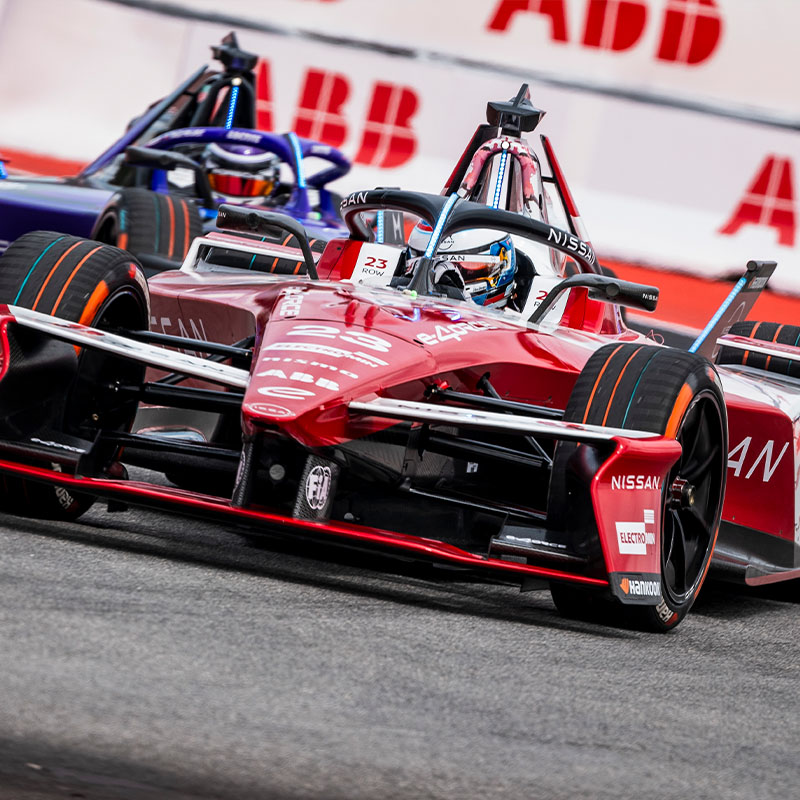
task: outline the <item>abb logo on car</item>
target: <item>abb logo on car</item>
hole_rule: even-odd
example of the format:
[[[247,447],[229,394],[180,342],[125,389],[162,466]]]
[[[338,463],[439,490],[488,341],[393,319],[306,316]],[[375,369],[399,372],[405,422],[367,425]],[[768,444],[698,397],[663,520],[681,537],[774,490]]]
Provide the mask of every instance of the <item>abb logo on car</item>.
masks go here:
[[[419,106],[419,97],[412,88],[383,80],[373,82],[357,153],[354,158],[354,163],[387,168],[399,167],[409,161],[417,151],[417,139],[412,127],[412,120]],[[317,140],[339,148],[348,138],[350,128],[344,109],[352,91],[351,81],[344,74],[316,68],[308,68],[304,74],[296,113],[291,127],[300,136]],[[261,58],[257,70],[257,128],[264,130],[274,130],[274,105],[270,61]]]
[[[619,52],[632,49],[640,42],[646,30],[652,4],[639,0],[586,0],[582,32],[577,36],[569,36],[566,0],[497,0],[486,27],[489,31],[505,32],[524,14],[535,14],[547,17],[550,25],[550,36],[553,41],[562,42],[578,41],[581,46]],[[658,46],[654,57],[663,61],[695,65],[707,60],[716,50],[722,34],[722,19],[715,0],[667,0],[663,14],[655,22],[659,27]]]
[[[266,368],[254,374],[259,378],[268,378],[278,383],[258,386],[256,390],[260,395],[288,400],[301,400],[318,396],[317,389],[339,392],[341,388],[341,376],[356,379],[359,375],[346,367],[357,364],[375,368],[388,366],[389,362],[375,353],[388,354],[393,345],[387,339],[364,331],[352,330],[334,325],[314,324],[297,324],[284,334],[292,340],[274,342],[264,346],[261,361]]]

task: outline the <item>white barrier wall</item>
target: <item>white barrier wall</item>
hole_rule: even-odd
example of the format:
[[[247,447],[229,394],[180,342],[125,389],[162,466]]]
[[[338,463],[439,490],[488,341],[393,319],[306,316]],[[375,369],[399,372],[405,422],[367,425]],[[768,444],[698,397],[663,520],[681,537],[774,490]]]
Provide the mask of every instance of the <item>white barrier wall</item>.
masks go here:
[[[780,264],[772,285],[800,295],[800,251],[794,166],[800,163],[800,133],[790,127],[800,114],[791,38],[800,23],[800,6],[789,0],[538,0],[395,0],[270,0],[269,4],[242,0],[174,0],[171,5],[247,19],[271,31],[238,28],[240,45],[263,56],[259,68],[260,125],[320,138],[343,149],[356,163],[353,172],[339,183],[340,192],[372,185],[399,185],[438,192],[490,100],[509,98],[529,74],[534,103],[549,112],[539,129],[553,141],[595,245],[601,255],[719,276],[739,269],[748,258],[775,258]],[[128,120],[210,57],[208,48],[233,26],[185,17],[172,17],[98,0],[0,0],[0,153],[4,147],[88,160],[118,135]],[[731,114],[746,112],[781,125],[755,122],[688,109],[694,104]],[[666,98],[672,105],[654,105],[653,97]]]
[[[742,109],[753,108],[800,120],[800,101],[791,78],[797,69],[796,43],[800,9],[793,0],[271,0],[267,3],[243,0],[172,0],[171,4],[192,11],[227,15],[285,30],[313,31],[355,42],[387,45],[423,55],[443,56],[506,67],[598,86],[657,92],[665,96],[701,99]]]

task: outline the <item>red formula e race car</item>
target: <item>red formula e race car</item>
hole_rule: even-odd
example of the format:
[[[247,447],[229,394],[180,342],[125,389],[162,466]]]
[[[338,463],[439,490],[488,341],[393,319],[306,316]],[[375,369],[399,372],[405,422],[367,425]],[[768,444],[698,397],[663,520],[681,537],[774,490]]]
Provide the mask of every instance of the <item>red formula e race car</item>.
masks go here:
[[[703,355],[658,345],[624,326],[620,306],[654,310],[659,291],[602,274],[590,244],[581,237],[576,208],[548,145],[549,177],[514,143],[527,123],[516,110],[495,107],[496,116],[468,148],[442,196],[386,189],[353,193],[341,203],[350,238],[331,240],[316,262],[299,222],[272,212],[222,206],[216,231],[194,241],[181,269],[160,273],[147,284],[128,252],[75,237],[39,232],[21,237],[0,260],[0,471],[3,508],[12,512],[73,520],[99,498],[114,506],[131,503],[217,520],[240,528],[342,543],[438,564],[529,589],[549,586],[561,612],[664,631],[674,628],[690,610],[710,566],[751,583],[796,575],[796,422],[800,385],[791,374],[800,358],[795,328],[760,326],[725,336],[717,367]],[[774,265],[753,263],[695,349],[716,347],[718,330],[744,314]],[[420,220],[407,246],[377,242],[369,220],[399,213]],[[561,200],[568,230],[548,222],[545,182]],[[297,236],[297,250],[260,240],[274,225]],[[135,466],[162,473],[166,478],[147,482],[127,478]]]

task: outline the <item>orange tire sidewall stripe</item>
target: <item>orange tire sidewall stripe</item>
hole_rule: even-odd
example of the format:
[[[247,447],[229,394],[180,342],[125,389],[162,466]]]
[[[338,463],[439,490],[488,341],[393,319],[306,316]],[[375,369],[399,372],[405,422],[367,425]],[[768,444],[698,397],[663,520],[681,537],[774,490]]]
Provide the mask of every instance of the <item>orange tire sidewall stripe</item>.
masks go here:
[[[84,325],[91,325],[99,308],[109,294],[110,290],[105,281],[101,281],[95,289],[90,297],[79,318],[78,323]],[[76,355],[80,356],[82,347],[74,345]]]
[[[616,391],[621,380],[628,366],[632,360],[642,348],[640,347],[633,352],[625,363],[618,377],[613,389],[601,424],[605,426],[607,421]]]
[[[182,258],[184,258],[188,252],[190,241],[189,242],[190,232],[189,213],[187,201],[181,198],[180,200],[183,212],[184,226],[184,244]]]
[[[771,342],[775,343],[781,331],[785,324],[780,324],[777,328]],[[768,354],[764,368],[767,369],[769,368],[769,364],[771,360],[772,356]]]
[[[293,234],[288,234],[286,238],[281,242],[281,246],[287,246],[288,242],[292,239]],[[274,271],[277,267],[280,257],[276,257],[273,262],[271,267],[271,271]]]
[[[101,281],[96,287],[89,298],[82,312],[78,322],[83,325],[90,325],[94,319],[97,311],[111,291],[105,281]]]
[[[165,197],[167,202],[169,213],[170,234],[169,243],[168,258],[173,258],[175,241],[175,221],[174,202],[172,197],[168,193]]]
[[[718,525],[715,531],[711,548],[710,549],[710,555],[707,561],[701,577],[696,589],[695,596],[698,594],[703,585],[711,563],[718,536],[720,526]]]
[[[128,242],[128,232],[123,232],[118,235],[117,244],[116,246],[121,249],[126,249]]]
[[[36,310],[38,304],[50,280],[60,265],[69,253],[83,243],[83,240],[79,240],[67,249],[58,259],[48,274],[39,291],[31,308],[32,310]]]
[[[74,277],[81,268],[88,260],[93,255],[105,245],[99,244],[93,249],[83,257],[83,258],[74,269],[65,283],[53,307],[50,312],[50,314],[55,315],[57,309],[66,291]]]
[[[691,387],[688,383],[684,383],[679,392],[665,429],[664,436],[674,438],[683,415],[686,410],[693,395],[693,391]]]
[[[583,418],[582,423],[585,424],[597,389],[604,374],[613,357],[624,345],[619,344],[606,360],[595,381],[588,400]]]
[[[679,423],[693,395],[692,389],[688,384],[684,383],[680,391],[669,420],[664,434],[665,436],[674,438]],[[719,530],[719,525],[717,525],[710,550],[711,555],[709,556],[700,579],[697,585],[695,595],[699,592],[704,582],[710,566],[711,560],[718,536]]]
[[[755,338],[755,335],[762,323],[758,322],[749,334],[749,338]],[[747,363],[750,352],[749,350],[746,350],[742,362],[743,365],[746,365]]]

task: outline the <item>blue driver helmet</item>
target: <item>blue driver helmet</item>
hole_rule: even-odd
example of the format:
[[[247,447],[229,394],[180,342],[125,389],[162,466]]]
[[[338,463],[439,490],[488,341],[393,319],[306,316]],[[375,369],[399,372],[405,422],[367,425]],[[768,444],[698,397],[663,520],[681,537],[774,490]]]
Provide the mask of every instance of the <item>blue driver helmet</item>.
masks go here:
[[[500,308],[506,305],[512,292],[516,270],[516,253],[511,237],[503,232],[484,229],[476,229],[456,233],[443,238],[434,257],[437,263],[434,272],[434,283],[444,282],[462,289],[465,296],[478,304]],[[433,230],[427,223],[421,222],[414,229],[409,237],[407,258],[409,263],[423,255]]]

